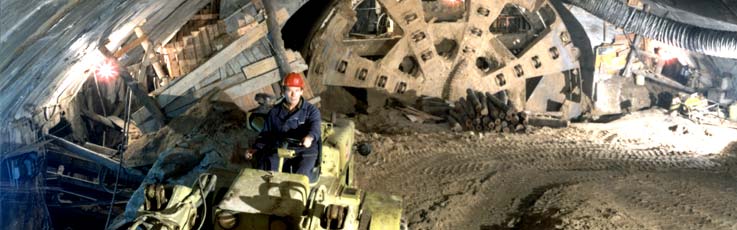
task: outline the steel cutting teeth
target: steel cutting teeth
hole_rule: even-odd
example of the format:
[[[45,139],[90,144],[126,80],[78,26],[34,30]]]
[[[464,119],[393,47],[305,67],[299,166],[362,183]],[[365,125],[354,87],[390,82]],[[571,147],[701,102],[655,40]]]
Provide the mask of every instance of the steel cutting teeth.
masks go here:
[[[321,84],[339,86],[382,89],[396,96],[433,96],[456,100],[463,96],[468,88],[483,92],[508,91],[514,103],[524,106],[532,92],[528,92],[528,78],[549,77],[558,84],[542,89],[546,92],[536,93],[532,103],[544,103],[553,96],[558,102],[566,80],[563,76],[566,71],[579,68],[576,48],[572,45],[566,27],[553,7],[545,0],[466,1],[461,5],[454,7],[444,6],[438,1],[404,0],[380,0],[376,1],[341,1],[324,25],[311,40],[311,68],[307,78],[319,80],[314,85],[320,92]]]

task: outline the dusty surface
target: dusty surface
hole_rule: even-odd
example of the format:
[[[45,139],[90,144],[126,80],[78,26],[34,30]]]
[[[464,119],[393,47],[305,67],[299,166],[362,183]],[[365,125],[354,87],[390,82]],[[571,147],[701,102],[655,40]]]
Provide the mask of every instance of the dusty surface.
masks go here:
[[[357,139],[371,142],[374,146],[373,156],[357,158],[357,183],[363,190],[391,193],[404,197],[405,215],[411,229],[737,229],[737,182],[734,156],[737,151],[737,130],[724,128],[698,126],[682,119],[662,115],[662,111],[656,110],[637,113],[607,124],[577,124],[567,129],[537,128],[530,133],[509,135],[494,134],[454,133],[423,125],[409,124],[401,117],[386,111],[379,118],[387,122],[385,126],[373,119],[356,119],[361,123],[374,126],[358,125],[364,129]],[[679,129],[675,132],[668,128],[680,123],[688,132]]]

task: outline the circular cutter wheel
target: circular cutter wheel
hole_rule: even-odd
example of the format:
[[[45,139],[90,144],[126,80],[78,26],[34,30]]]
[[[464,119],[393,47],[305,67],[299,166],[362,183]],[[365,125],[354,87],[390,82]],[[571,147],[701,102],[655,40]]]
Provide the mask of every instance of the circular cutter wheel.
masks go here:
[[[310,44],[311,68],[308,75],[313,87],[319,91],[325,85],[383,89],[394,96],[409,98],[424,95],[456,100],[466,95],[466,89],[494,93],[505,89],[512,103],[531,111],[556,111],[567,101],[580,102],[581,93],[578,58],[578,51],[573,45],[569,34],[558,14],[547,0],[455,1],[463,4],[444,4],[447,0],[431,1],[409,0],[367,0],[363,1],[339,1],[326,18]]]

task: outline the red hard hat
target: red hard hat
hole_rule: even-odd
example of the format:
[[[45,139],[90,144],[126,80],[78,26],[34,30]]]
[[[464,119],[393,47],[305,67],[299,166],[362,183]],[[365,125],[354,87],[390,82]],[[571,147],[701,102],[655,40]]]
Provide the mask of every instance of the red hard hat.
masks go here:
[[[284,84],[282,84],[286,87],[298,87],[303,88],[304,86],[304,80],[301,74],[293,72],[288,74],[287,74],[284,80]]]

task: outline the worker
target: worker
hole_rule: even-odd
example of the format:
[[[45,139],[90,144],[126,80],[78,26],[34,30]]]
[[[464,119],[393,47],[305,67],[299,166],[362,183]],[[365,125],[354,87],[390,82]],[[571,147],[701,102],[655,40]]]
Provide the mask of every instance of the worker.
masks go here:
[[[300,147],[296,151],[296,156],[291,159],[285,159],[282,171],[303,174],[313,179],[313,170],[320,150],[321,124],[321,116],[319,110],[302,97],[305,83],[302,75],[298,73],[288,73],[282,83],[283,99],[275,104],[269,112],[263,128],[253,146],[247,150],[245,157],[249,159],[253,158],[254,154],[258,155],[258,167],[264,170],[277,171],[279,159],[276,150],[279,144],[287,139],[294,139],[299,140]]]

